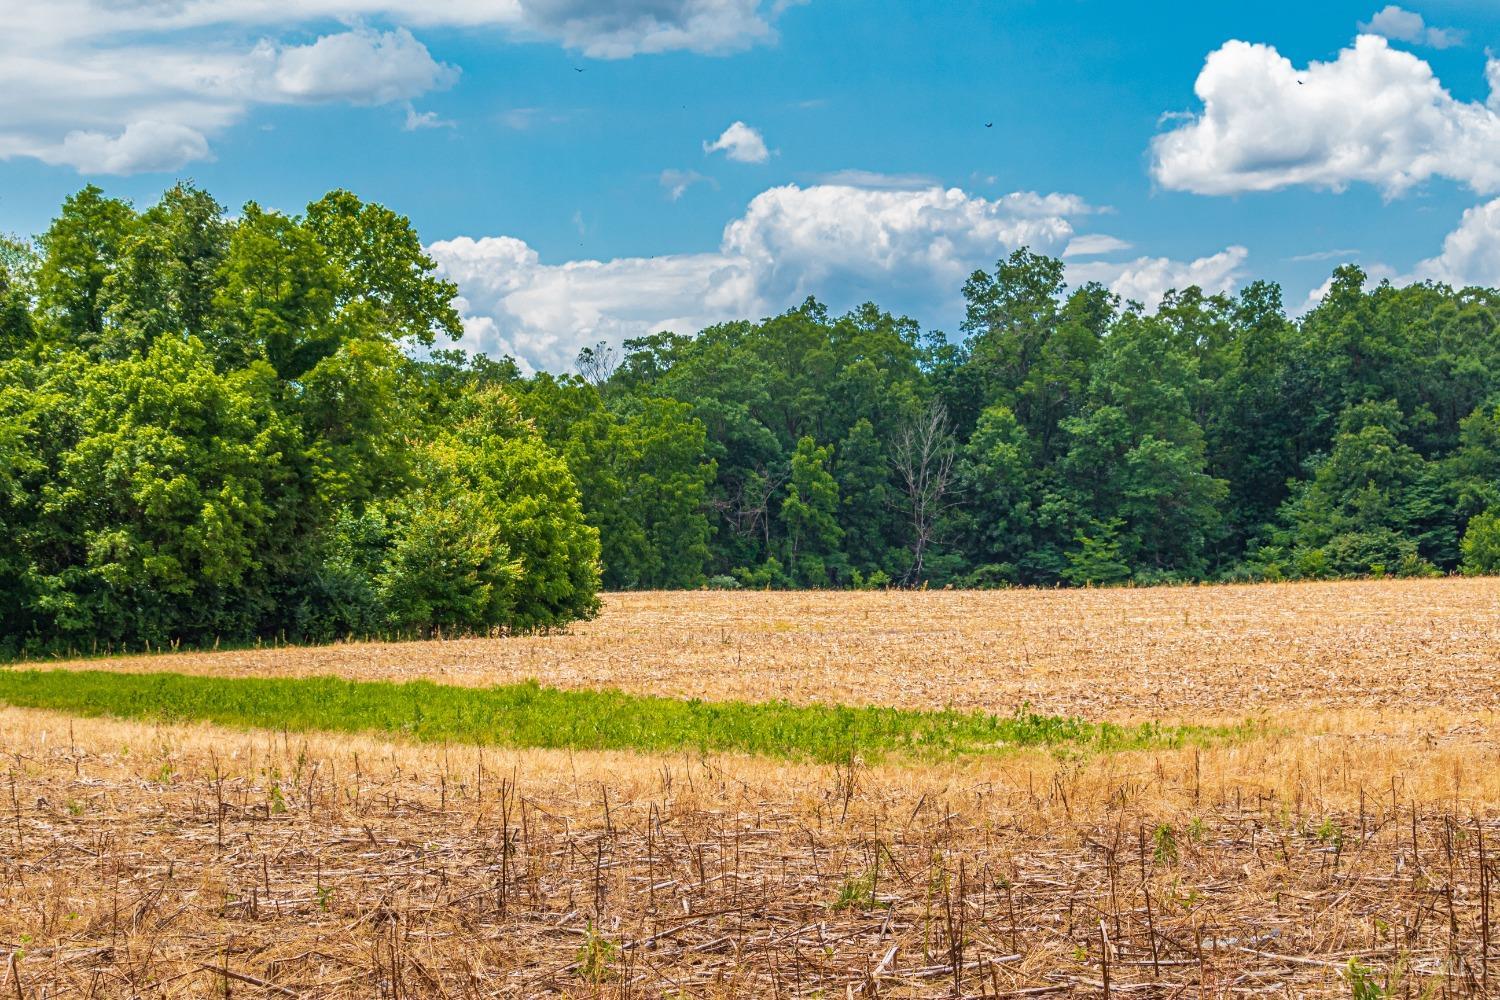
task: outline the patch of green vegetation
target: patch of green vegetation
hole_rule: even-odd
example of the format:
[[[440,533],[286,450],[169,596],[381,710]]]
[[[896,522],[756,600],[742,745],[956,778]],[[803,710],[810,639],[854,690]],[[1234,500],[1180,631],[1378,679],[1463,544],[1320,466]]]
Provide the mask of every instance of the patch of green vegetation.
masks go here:
[[[876,877],[873,869],[859,876],[847,878],[840,886],[838,894],[831,906],[834,912],[857,909],[872,909],[878,904],[875,897]]]
[[[590,920],[586,927],[585,938],[578,951],[576,961],[579,977],[599,985],[612,977],[610,966],[616,956],[618,949],[616,945],[598,933]]]
[[[101,671],[0,670],[0,702],[85,716],[204,722],[234,727],[389,734],[421,742],[448,742],[513,747],[606,750],[736,752],[827,761],[875,760],[891,754],[926,758],[1003,752],[1017,748],[1062,746],[1100,752],[1202,745],[1249,737],[1263,730],[1252,722],[1232,727],[1122,726],[1020,711],[1011,715],[885,708],[682,700],[612,691],[563,691],[531,682],[487,688],[446,686],[427,682],[357,682],[334,678],[229,678],[162,673],[132,674]]]
[[[1170,825],[1163,823],[1157,826],[1153,834],[1154,850],[1154,858],[1158,864],[1170,866],[1177,864],[1179,857],[1179,847],[1175,832]]]

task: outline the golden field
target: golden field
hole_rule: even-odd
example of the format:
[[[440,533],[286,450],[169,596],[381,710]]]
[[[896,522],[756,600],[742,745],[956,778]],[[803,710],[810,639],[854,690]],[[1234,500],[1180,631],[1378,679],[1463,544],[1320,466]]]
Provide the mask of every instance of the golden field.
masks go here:
[[[564,689],[610,687],[665,696],[977,709],[1005,712],[1026,701],[1038,711],[1108,720],[1238,718],[1247,713],[1314,709],[1494,711],[1500,703],[1500,578],[1095,590],[951,592],[655,592],[605,595],[602,615],[561,635],[391,644],[371,643],[86,661],[89,668],[257,676],[334,675],[357,679],[429,679],[449,684],[486,685],[533,679]]]
[[[74,718],[0,707],[0,997],[933,996],[1500,996],[1495,850],[1500,846],[1500,581],[1439,581],[1045,592],[611,594],[599,619],[558,636],[134,657],[54,666],[255,675],[334,674],[477,685],[535,678],[546,684],[698,697],[1035,710],[1118,721],[1264,719],[1260,736],[1196,749],[1094,753],[1027,751],[933,762],[827,765],[724,755],[511,751],[397,743],[387,739]],[[1364,995],[1348,973],[1351,959],[1370,972]]]

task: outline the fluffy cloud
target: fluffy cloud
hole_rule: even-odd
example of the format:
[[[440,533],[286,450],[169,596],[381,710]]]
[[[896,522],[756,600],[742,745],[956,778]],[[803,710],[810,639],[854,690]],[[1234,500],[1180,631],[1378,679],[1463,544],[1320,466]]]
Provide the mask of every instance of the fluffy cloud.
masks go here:
[[[739,162],[757,164],[766,162],[770,155],[763,138],[760,132],[740,121],[735,121],[712,143],[705,141],[703,147],[706,154],[723,151],[730,160]]]
[[[460,285],[466,333],[461,345],[472,351],[512,354],[529,367],[566,371],[581,346],[669,329],[687,334],[718,321],[766,315],[787,308],[813,293],[838,310],[872,299],[930,321],[949,321],[962,314],[961,289],[965,277],[1023,244],[1045,253],[1059,253],[1075,240],[1074,221],[1093,210],[1071,195],[1017,193],[994,199],[938,187],[910,190],[826,185],[775,187],[755,197],[742,215],[726,225],[719,250],[715,253],[548,264],[525,242],[508,237],[462,238],[435,243],[428,248],[445,273]],[[1091,263],[1077,280],[1103,280],[1123,294],[1155,303],[1167,289],[1197,282],[1216,291],[1229,289],[1245,251],[1234,247],[1223,254],[1188,263],[1146,259],[1124,264]]]
[[[759,303],[752,280],[743,262],[713,254],[573,261],[554,265],[542,263],[536,251],[520,240],[508,237],[462,238],[435,243],[428,248],[446,276],[458,283],[464,299],[458,303],[466,331],[460,345],[472,352],[512,355],[529,368],[569,371],[580,347],[602,340],[616,341],[665,329],[693,332],[714,322],[753,314]]]
[[[1441,254],[1418,264],[1410,280],[1433,280],[1456,286],[1482,285],[1489,287],[1500,286],[1500,198],[1471,208],[1464,213],[1456,229],[1446,236]]]
[[[310,45],[289,48],[278,54],[274,78],[276,96],[298,101],[317,102],[342,101],[354,104],[382,104],[404,100],[451,85],[459,74],[455,68],[436,62],[423,44],[404,28],[385,33],[357,30],[322,37]]]
[[[39,150],[38,156],[47,162],[71,165],[84,173],[117,175],[172,170],[185,163],[210,158],[207,139],[196,130],[183,125],[148,120],[130,123],[117,137],[94,131],[75,131],[67,134],[59,146]]]
[[[453,83],[458,71],[434,60],[423,44],[403,28],[382,33],[360,28],[323,36],[308,44],[284,46],[265,40],[246,50],[152,46],[8,53],[0,41],[0,96],[0,118],[0,158],[21,155],[75,167],[82,172],[119,174],[174,170],[189,162],[211,158],[208,137],[240,119],[252,105],[339,102],[369,105],[406,100]],[[44,89],[26,85],[35,81],[48,81]]]
[[[1209,56],[1194,89],[1204,109],[1152,140],[1153,176],[1165,188],[1220,195],[1306,185],[1339,190],[1354,182],[1370,183],[1392,197],[1432,177],[1449,178],[1484,193],[1500,190],[1500,104],[1494,93],[1500,65],[1488,64],[1492,93],[1489,105],[1456,100],[1441,84],[1428,63],[1410,53],[1392,49],[1385,38],[1365,33],[1330,62],[1314,62],[1301,71],[1272,47],[1232,40]]]
[[[1444,49],[1463,44],[1464,32],[1428,26],[1420,14],[1402,8],[1394,4],[1387,6],[1375,14],[1369,23],[1360,23],[1360,31],[1394,40],[1440,49]]]
[[[436,60],[408,27],[492,27],[518,38],[553,41],[601,59],[676,50],[727,52],[774,39],[774,19],[786,4],[764,0],[228,0],[49,0],[5,5],[0,43],[0,158],[27,156],[93,173],[171,170],[211,156],[210,140],[259,104],[340,102],[369,106],[406,101],[452,84],[459,71]],[[356,26],[300,45],[309,30],[331,21],[357,25],[376,20],[396,26],[387,32]],[[409,129],[441,124],[437,117],[412,111],[406,119]]]
[[[1154,311],[1168,292],[1196,286],[1211,294],[1232,292],[1243,276],[1243,266],[1249,254],[1243,246],[1232,246],[1221,252],[1191,261],[1144,257],[1125,263],[1094,262],[1069,266],[1069,279],[1075,282],[1096,281],[1106,285],[1123,300],[1141,303],[1149,311]]]
[[[909,298],[948,299],[957,294],[965,277],[977,267],[988,266],[1004,251],[1025,245],[1042,252],[1059,253],[1073,233],[1072,219],[1091,211],[1082,200],[1072,195],[1016,193],[989,200],[952,187],[917,190],[868,189],[835,185],[785,186],[767,190],[752,200],[745,214],[724,229],[723,252],[749,260],[765,293],[776,303],[789,303],[831,287],[845,290],[844,299],[882,298],[891,291]]]

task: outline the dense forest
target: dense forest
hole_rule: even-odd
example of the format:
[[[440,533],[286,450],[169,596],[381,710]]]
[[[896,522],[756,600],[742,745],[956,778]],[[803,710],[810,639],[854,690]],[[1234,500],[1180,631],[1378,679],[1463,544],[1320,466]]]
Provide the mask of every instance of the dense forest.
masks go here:
[[[1020,250],[968,279],[961,336],[950,338],[868,304],[837,317],[813,299],[779,316],[586,348],[574,373],[525,375],[516,363],[444,348],[462,332],[452,297],[406,218],[338,191],[289,216],[250,204],[232,216],[203,190],[180,184],[143,212],[90,186],[69,199],[38,239],[0,243],[0,652],[550,628],[594,612],[598,588],[1040,586],[1493,572],[1500,563],[1500,293],[1427,284],[1370,288],[1358,268],[1340,267],[1319,307],[1289,319],[1275,284],[1254,282],[1232,297],[1182,289],[1151,314],[1094,284],[1068,288],[1062,262]]]

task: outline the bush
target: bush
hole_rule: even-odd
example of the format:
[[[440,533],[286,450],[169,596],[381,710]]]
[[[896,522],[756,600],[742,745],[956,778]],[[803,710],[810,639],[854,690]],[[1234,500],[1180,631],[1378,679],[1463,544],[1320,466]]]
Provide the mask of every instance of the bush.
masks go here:
[[[1486,511],[1470,519],[1461,544],[1463,557],[1462,572],[1468,576],[1494,575],[1500,572],[1500,513]]]

